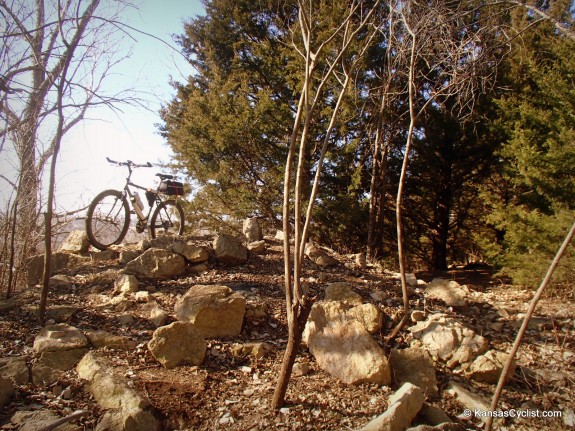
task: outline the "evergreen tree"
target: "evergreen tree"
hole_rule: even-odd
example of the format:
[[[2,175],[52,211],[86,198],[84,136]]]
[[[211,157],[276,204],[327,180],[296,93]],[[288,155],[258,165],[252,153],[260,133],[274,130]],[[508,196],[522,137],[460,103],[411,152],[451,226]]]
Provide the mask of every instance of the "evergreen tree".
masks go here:
[[[495,248],[493,242],[487,249],[503,266],[504,271],[513,276],[516,282],[533,285],[539,282],[545,270],[573,221],[575,214],[575,84],[573,78],[575,74],[575,43],[559,35],[552,23],[539,23],[537,27],[524,32],[521,38],[515,40],[508,61],[506,85],[512,90],[499,99],[500,115],[497,125],[505,138],[500,154],[503,165],[496,181],[486,196],[492,211],[487,219],[497,229],[500,240]],[[572,25],[571,1],[556,1],[546,4],[546,11],[559,21]],[[563,258],[567,263],[555,278],[573,281],[572,269],[575,259],[573,252]],[[525,29],[535,19],[529,14],[517,12],[513,17],[516,30]]]

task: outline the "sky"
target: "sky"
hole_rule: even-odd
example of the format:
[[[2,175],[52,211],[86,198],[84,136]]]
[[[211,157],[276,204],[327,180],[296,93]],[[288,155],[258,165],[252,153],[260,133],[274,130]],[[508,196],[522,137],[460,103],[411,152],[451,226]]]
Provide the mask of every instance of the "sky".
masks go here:
[[[88,111],[86,120],[73,128],[64,138],[57,166],[56,212],[69,211],[85,207],[101,191],[109,188],[122,189],[128,169],[111,166],[106,160],[106,156],[119,161],[131,160],[137,163],[150,162],[154,164],[170,161],[171,151],[158,133],[156,125],[161,120],[158,112],[162,104],[170,101],[176,92],[169,84],[171,79],[182,83],[195,71],[177,51],[172,35],[183,33],[183,22],[205,13],[200,0],[140,0],[139,10],[130,10],[125,18],[126,23],[167,42],[176,49],[171,49],[156,39],[135,32],[131,33],[136,42],[127,37],[122,40],[127,50],[131,46],[132,55],[117,66],[113,75],[107,78],[105,85],[116,89],[134,88],[142,92],[139,96],[144,98],[147,109],[131,106],[120,106],[123,112],[119,113],[104,108]],[[155,175],[163,170],[155,167],[136,170],[131,179],[136,183],[150,188],[157,183]]]

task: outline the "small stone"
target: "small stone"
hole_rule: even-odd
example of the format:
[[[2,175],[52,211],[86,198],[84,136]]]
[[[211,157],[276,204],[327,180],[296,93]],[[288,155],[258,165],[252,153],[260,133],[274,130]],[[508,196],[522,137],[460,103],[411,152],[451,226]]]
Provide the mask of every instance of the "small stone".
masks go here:
[[[413,322],[417,322],[424,321],[426,317],[425,314],[425,312],[420,310],[413,310],[411,314],[411,319]]]

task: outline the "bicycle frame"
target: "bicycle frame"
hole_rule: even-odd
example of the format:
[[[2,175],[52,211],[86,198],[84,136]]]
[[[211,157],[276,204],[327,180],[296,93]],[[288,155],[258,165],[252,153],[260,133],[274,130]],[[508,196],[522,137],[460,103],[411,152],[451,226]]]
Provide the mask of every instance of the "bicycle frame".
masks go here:
[[[145,230],[153,210],[154,204],[158,205],[162,202],[157,191],[153,191],[149,188],[141,186],[131,181],[131,177],[133,173],[133,168],[140,167],[153,167],[149,162],[144,165],[138,165],[128,160],[127,162],[117,162],[108,158],[107,157],[108,162],[122,166],[127,166],[129,174],[126,178],[126,183],[123,188],[123,195],[133,210],[137,213],[136,209],[135,209],[133,200],[136,194],[132,192],[131,187],[141,190],[145,192],[150,192],[154,194],[154,202],[150,203],[148,200],[149,207],[148,211],[143,220],[142,221],[138,215],[137,220],[136,230],[141,233]]]

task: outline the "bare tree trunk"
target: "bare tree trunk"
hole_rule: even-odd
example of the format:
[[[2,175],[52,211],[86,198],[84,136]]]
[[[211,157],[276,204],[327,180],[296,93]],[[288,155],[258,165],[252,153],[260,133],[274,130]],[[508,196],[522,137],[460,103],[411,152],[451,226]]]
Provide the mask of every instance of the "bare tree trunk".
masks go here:
[[[408,164],[416,118],[414,106],[415,67],[416,47],[416,43],[417,37],[405,23],[409,33],[412,38],[408,85],[409,87],[409,105],[410,121],[399,183],[396,200],[397,243],[403,302],[403,316],[387,339],[393,339],[409,320],[409,294],[407,288],[404,247],[403,240],[402,204]]]
[[[284,230],[284,260],[287,320],[288,324],[288,341],[272,402],[272,408],[277,409],[283,405],[293,366],[313,300],[302,293],[301,278],[305,247],[324,158],[332,129],[339,111],[344,92],[351,77],[343,67],[346,78],[344,82],[326,134],[319,159],[313,186],[310,193],[306,215],[303,225],[300,218],[305,185],[306,149],[310,124],[324,88],[350,44],[365,25],[379,1],[376,1],[373,9],[367,13],[362,21],[354,31],[350,31],[351,18],[358,9],[358,4],[352,3],[345,18],[340,26],[332,31],[331,35],[312,52],[312,33],[313,23],[312,4],[306,5],[303,1],[299,1],[299,22],[304,47],[303,51],[305,59],[304,82],[292,131],[284,178],[283,224]],[[313,74],[315,70],[316,60],[328,42],[332,41],[339,34],[343,34],[342,47],[326,72],[320,77],[318,86],[314,90],[314,97],[310,93]],[[295,173],[294,204],[294,240],[293,261],[290,241],[290,202],[294,160],[296,156],[296,145],[302,122],[303,126],[297,149],[298,165]]]
[[[75,51],[92,16],[100,1],[101,0],[92,0],[78,24],[77,30],[72,41],[68,43],[62,34],[63,41],[67,48],[67,56],[60,75],[57,91],[58,124],[52,147],[53,146],[49,183],[47,208],[45,215],[45,246],[44,263],[41,294],[38,312],[38,318],[41,325],[45,325],[46,317],[47,300],[49,289],[49,280],[51,275],[52,239],[52,224],[57,158],[60,150],[62,138],[64,133],[64,125],[65,119],[63,109],[63,97],[66,86],[68,69]],[[59,9],[59,19],[61,24],[63,18]]]

